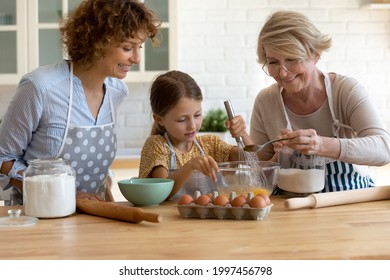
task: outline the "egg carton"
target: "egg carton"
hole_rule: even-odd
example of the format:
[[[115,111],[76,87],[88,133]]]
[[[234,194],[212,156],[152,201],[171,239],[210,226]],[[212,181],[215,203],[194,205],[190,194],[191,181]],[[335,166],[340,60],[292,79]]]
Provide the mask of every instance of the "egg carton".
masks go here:
[[[198,205],[193,202],[187,205],[177,205],[178,210],[182,218],[188,218],[213,219],[224,219],[247,220],[261,220],[268,216],[272,208],[273,204],[271,204],[264,208],[252,208],[246,203],[241,207],[233,207],[230,203],[225,206],[214,205],[210,203],[205,206]],[[194,200],[200,196],[200,191],[195,192]],[[233,191],[230,195],[230,202],[236,195]],[[217,197],[219,193],[215,192],[213,194],[213,198]],[[248,193],[248,198],[253,197],[253,193]]]

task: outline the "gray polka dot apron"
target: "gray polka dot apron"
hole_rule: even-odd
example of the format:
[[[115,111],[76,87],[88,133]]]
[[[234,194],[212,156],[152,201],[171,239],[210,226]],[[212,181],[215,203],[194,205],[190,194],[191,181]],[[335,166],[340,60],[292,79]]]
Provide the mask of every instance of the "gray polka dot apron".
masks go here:
[[[211,192],[216,190],[215,185],[210,177],[206,176],[199,171],[195,170],[192,174],[190,178],[186,181],[182,188],[170,199],[175,200],[181,198],[179,197],[185,194],[188,194],[192,196],[194,195],[195,191],[199,191],[203,194],[211,193]],[[164,136],[167,142],[167,146],[171,152],[170,167],[169,173],[174,172],[177,168],[176,155],[171,142],[166,132]],[[203,156],[206,156],[203,150],[196,140],[197,139],[193,139],[195,144]]]
[[[373,187],[374,183],[367,171],[367,168],[362,166],[351,164],[336,160],[328,159],[325,169],[326,169],[325,187],[321,192],[329,192]],[[333,103],[331,83],[328,73],[323,73],[328,103],[333,121],[332,129],[334,137],[339,138],[339,131],[341,127],[353,130],[350,126],[341,123],[336,117],[333,108]],[[283,100],[281,100],[285,115],[288,129],[293,130]],[[281,93],[280,96],[282,98]]]
[[[77,191],[100,194],[103,199],[105,196],[105,181],[111,164],[115,156],[117,143],[114,122],[114,109],[109,92],[107,90],[110,105],[112,122],[108,124],[102,125],[87,126],[83,125],[75,125],[71,123],[73,94],[73,66],[71,63],[70,78],[70,91],[68,115],[66,129],[62,145],[58,154],[57,158],[61,157],[69,161],[70,165],[75,169],[76,175],[76,183]]]

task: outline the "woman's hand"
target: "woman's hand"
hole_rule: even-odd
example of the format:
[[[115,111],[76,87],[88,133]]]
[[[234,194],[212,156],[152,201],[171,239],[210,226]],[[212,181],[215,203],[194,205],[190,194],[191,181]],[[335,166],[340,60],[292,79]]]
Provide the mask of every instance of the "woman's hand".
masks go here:
[[[104,201],[99,194],[95,193],[79,192],[77,192],[76,197],[76,199],[87,199],[91,200]]]
[[[209,176],[210,177],[215,181],[217,180],[216,173],[217,172],[219,172],[218,164],[216,162],[211,156],[207,155],[203,156],[199,156],[192,158],[189,162],[190,165],[192,170],[197,170],[204,174],[205,176]]]
[[[277,155],[276,157],[274,156],[278,154],[278,152],[282,147],[287,146],[287,142],[289,141],[283,141],[279,142],[276,142],[272,144],[274,147],[274,151],[275,153],[272,159],[273,160],[277,159]],[[280,139],[285,138],[289,138],[288,134],[293,131],[286,129],[285,130],[281,130],[279,135],[275,138]]]
[[[317,134],[314,129],[302,129],[297,131],[285,130],[281,131],[280,138],[289,138],[290,140],[277,143],[276,142],[274,146],[276,150],[283,146],[287,146],[291,148],[304,154],[311,155],[319,155],[323,145],[323,138]]]

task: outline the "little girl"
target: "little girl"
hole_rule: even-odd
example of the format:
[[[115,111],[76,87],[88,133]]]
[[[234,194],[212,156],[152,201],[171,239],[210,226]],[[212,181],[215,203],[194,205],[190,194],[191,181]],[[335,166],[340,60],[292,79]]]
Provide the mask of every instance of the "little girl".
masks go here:
[[[179,71],[170,71],[157,77],[154,81],[151,88],[150,100],[154,121],[151,135],[144,144],[141,155],[139,177],[172,178],[175,182],[173,189],[168,198],[176,199],[183,194],[193,195],[195,190],[199,190],[203,193],[211,191],[211,187],[198,177],[206,177],[216,181],[219,170],[217,162],[235,161],[239,159],[239,148],[225,142],[215,135],[196,136],[202,124],[202,92],[194,79],[187,74]],[[243,122],[242,117],[237,116],[226,123],[229,130],[233,130]],[[241,136],[245,145],[253,144],[248,134],[244,132]]]

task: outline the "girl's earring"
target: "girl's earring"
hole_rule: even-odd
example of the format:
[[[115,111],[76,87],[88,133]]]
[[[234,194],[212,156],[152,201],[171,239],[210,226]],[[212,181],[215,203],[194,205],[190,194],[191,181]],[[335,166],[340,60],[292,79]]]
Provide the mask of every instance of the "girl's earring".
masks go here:
[[[159,131],[164,132],[166,131],[164,126],[157,123],[157,128],[158,126]]]

